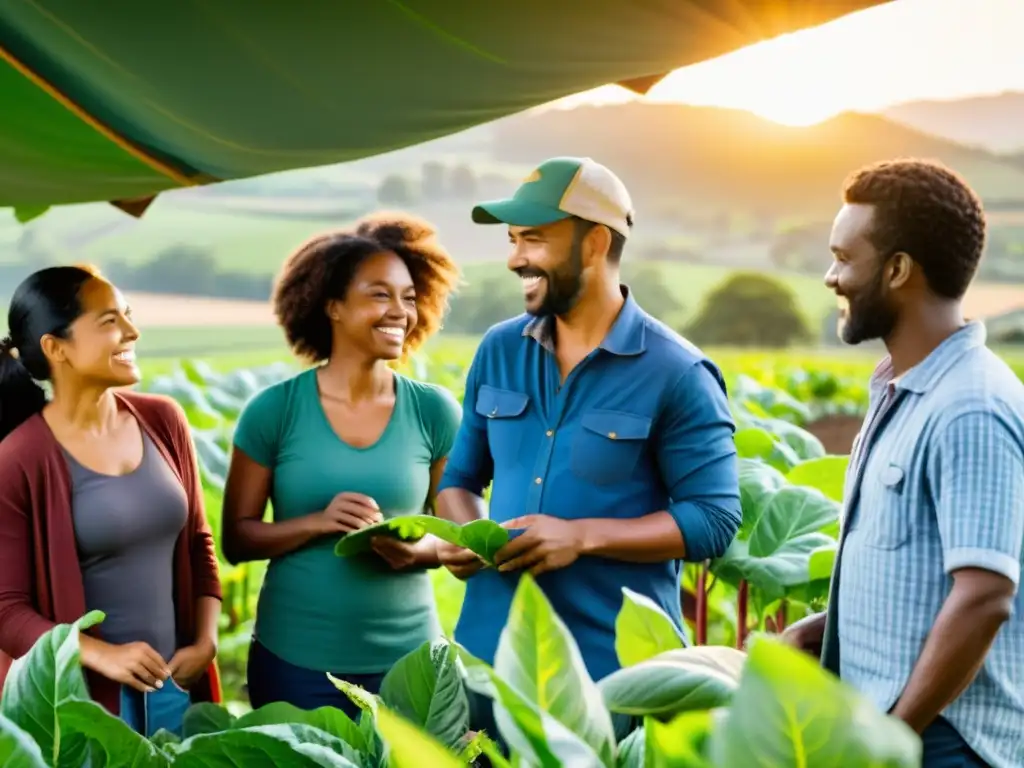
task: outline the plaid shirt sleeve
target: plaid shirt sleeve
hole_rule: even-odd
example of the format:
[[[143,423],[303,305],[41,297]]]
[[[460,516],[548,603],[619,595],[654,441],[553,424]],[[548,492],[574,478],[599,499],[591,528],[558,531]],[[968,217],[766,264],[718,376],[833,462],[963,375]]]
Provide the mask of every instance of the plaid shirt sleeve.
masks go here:
[[[938,433],[932,468],[933,492],[943,554],[944,569],[948,573],[961,568],[974,567],[1000,573],[1019,586],[1022,551],[1024,544],[1024,440],[1010,425],[1016,420],[1003,418],[997,410],[988,407],[965,410],[954,415]]]

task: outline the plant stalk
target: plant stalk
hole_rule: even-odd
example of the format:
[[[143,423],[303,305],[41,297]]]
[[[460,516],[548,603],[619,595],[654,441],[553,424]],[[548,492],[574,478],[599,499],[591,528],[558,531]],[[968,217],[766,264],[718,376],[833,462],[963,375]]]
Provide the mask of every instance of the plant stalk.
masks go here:
[[[742,650],[747,636],[748,624],[748,608],[749,586],[747,581],[742,580],[739,585],[738,589],[737,606],[737,619],[736,648]]]

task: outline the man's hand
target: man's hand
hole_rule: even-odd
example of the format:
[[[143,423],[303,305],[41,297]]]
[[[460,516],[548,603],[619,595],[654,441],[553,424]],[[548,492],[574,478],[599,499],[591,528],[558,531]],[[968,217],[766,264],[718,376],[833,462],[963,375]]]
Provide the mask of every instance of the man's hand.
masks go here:
[[[171,673],[171,677],[177,685],[183,689],[187,690],[199,680],[206,671],[216,656],[216,647],[211,643],[202,641],[196,644],[179,649],[168,663]]]
[[[486,563],[472,551],[447,542],[442,540],[437,540],[436,549],[439,562],[457,578],[461,580],[465,580],[476,574]]]
[[[500,572],[505,572],[527,569],[532,576],[567,567],[577,560],[584,547],[582,529],[576,522],[545,515],[528,515],[505,522],[502,527],[513,529],[527,529],[496,552],[495,561]]]
[[[804,618],[787,627],[779,638],[786,644],[810,655],[820,658],[824,635],[826,614],[822,612]]]
[[[415,567],[436,567],[438,559],[435,547],[438,540],[430,536],[414,541],[404,541],[386,536],[374,536],[371,540],[371,548],[395,570],[403,570]]]

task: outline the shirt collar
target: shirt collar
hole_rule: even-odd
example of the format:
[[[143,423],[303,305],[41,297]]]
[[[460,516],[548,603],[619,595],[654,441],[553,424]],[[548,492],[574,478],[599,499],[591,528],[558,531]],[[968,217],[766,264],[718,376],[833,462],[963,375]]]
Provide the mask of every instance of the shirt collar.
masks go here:
[[[987,336],[985,325],[980,321],[976,320],[969,322],[948,337],[923,360],[902,375],[898,380],[894,379],[891,357],[887,356],[879,363],[871,377],[871,389],[877,390],[890,385],[897,389],[903,389],[919,394],[929,391],[959,360],[966,352],[985,344]]]
[[[612,354],[623,356],[642,354],[646,350],[645,339],[646,324],[644,313],[635,300],[628,286],[622,284],[621,289],[625,301],[615,321],[599,347]],[[553,336],[554,318],[550,316],[532,318],[525,327],[522,336],[531,338],[539,343],[548,351],[554,353],[555,349]]]

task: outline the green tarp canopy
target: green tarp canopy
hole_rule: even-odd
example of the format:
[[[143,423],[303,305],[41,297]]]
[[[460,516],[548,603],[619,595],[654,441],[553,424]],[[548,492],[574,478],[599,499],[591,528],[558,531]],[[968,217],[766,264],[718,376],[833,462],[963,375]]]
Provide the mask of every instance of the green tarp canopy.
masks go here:
[[[138,216],[159,191],[352,160],[423,142],[607,83],[619,83],[642,93],[668,72],[781,34],[807,28],[880,3],[876,0],[290,0],[1,0],[0,5],[0,206],[14,206],[22,219],[53,204],[109,200]]]

